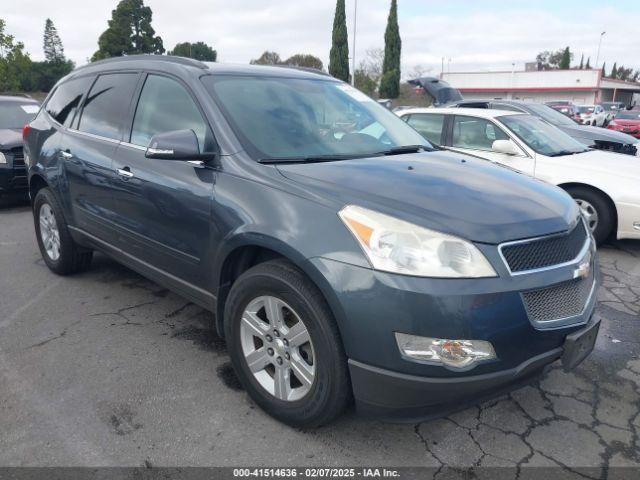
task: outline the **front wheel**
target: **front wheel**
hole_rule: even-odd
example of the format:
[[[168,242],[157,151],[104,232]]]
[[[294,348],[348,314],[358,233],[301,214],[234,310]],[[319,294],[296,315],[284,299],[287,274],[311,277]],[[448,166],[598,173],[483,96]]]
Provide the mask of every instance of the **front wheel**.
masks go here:
[[[588,227],[591,231],[598,245],[602,244],[606,240],[612,235],[615,222],[615,214],[606,198],[603,195],[592,189],[584,187],[573,187],[566,190],[574,199],[579,206],[584,217]]]
[[[252,399],[269,414],[289,425],[297,427],[315,427],[329,422],[342,412],[350,400],[351,392],[346,360],[336,323],[324,299],[313,283],[293,265],[282,259],[256,265],[240,276],[231,289],[225,307],[225,330],[232,362],[239,379]]]

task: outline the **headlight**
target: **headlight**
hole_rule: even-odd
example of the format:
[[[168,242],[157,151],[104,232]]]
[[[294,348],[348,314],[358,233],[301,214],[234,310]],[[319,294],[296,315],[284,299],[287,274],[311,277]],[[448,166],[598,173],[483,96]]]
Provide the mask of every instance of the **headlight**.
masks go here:
[[[460,369],[467,368],[478,362],[497,358],[491,342],[480,340],[455,340],[431,338],[405,334],[396,332],[395,336],[398,347],[403,356],[416,360],[439,364],[450,367]]]
[[[7,162],[6,156],[4,154],[0,152],[0,164],[6,164]]]
[[[339,216],[358,241],[374,268],[378,270],[415,276],[449,278],[495,277],[496,273],[485,257],[473,244],[457,237],[420,227],[393,217],[360,207],[348,205],[339,212]]]

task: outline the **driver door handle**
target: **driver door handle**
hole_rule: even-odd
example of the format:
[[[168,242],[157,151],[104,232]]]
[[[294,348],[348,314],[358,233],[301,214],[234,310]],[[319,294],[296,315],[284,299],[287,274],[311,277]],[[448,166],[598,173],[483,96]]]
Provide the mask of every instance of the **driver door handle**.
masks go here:
[[[134,177],[134,175],[131,171],[129,167],[125,167],[121,169],[117,169],[117,171],[118,175],[122,177],[124,179],[128,179]]]
[[[60,154],[63,158],[68,159],[72,158],[73,156],[73,154],[68,150],[63,150],[59,152],[61,153]]]

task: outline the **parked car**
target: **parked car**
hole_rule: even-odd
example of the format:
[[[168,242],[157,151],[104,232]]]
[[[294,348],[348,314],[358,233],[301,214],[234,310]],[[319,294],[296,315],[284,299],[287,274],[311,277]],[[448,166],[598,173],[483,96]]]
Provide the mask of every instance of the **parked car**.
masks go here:
[[[521,112],[533,115],[557,127],[575,139],[589,147],[619,153],[640,156],[640,142],[632,136],[616,131],[578,124],[548,106],[538,103],[515,100],[464,100],[448,105],[455,108],[487,108]]]
[[[436,149],[398,117],[352,87],[327,75],[277,67],[224,65],[168,56],[129,56],[92,63],[78,69],[60,81],[24,133],[36,235],[44,262],[55,273],[65,275],[89,268],[93,250],[99,250],[215,313],[217,332],[224,337],[236,372],[248,394],[268,413],[293,426],[315,426],[334,419],[354,397],[359,411],[390,417],[413,418],[492,395],[526,380],[557,358],[571,369],[591,351],[600,323],[593,315],[599,278],[595,246],[576,203],[561,189],[472,157]]]
[[[619,238],[640,238],[640,162],[627,156],[589,149],[557,128],[531,115],[516,112],[473,109],[415,109],[399,112],[400,116],[431,142],[447,149],[480,157],[515,169],[563,188],[573,197],[580,206],[589,227],[599,244],[614,234]]]
[[[600,104],[604,110],[606,114],[606,124],[608,124],[615,116],[618,111],[626,110],[626,105],[622,102],[601,102]]]
[[[546,105],[561,113],[571,119],[575,121],[579,121],[580,119],[576,106],[572,102],[568,101],[554,101],[552,102],[545,102],[545,106]]]
[[[580,123],[596,127],[603,127],[606,123],[607,115],[604,110],[600,105],[577,105],[577,111]]]
[[[23,127],[34,117],[39,108],[38,102],[28,97],[1,95],[0,100],[0,197],[13,196],[26,196],[27,190],[27,172],[24,162],[21,131]]]
[[[640,110],[622,110],[617,112],[613,120],[609,124],[607,128],[609,129],[618,131],[635,137],[640,139]]]

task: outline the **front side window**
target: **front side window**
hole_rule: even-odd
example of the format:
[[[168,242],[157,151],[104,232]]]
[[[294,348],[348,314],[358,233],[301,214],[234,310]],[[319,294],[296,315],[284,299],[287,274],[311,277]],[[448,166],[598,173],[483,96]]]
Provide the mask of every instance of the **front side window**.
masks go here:
[[[198,139],[200,151],[210,150],[210,144],[211,140],[207,138],[208,127],[192,98],[181,84],[176,81],[166,77],[157,75],[149,75],[146,80],[138,103],[131,133],[131,144],[147,147],[152,137],[157,134],[177,130],[190,129],[194,131]]]
[[[527,115],[511,115],[497,118],[521,140],[536,152],[548,156],[560,156],[580,153],[588,151],[582,144],[559,129],[535,117]]]
[[[88,89],[94,77],[82,77],[70,80],[58,86],[46,104],[45,109],[49,115],[62,125],[69,126],[73,120],[82,98]]]
[[[124,123],[128,115],[129,107],[135,88],[138,77],[136,73],[120,73],[118,74],[107,74],[99,76],[88,95],[84,104],[78,128],[81,131],[113,139],[120,140]]]
[[[442,114],[411,114],[406,122],[410,125],[431,143],[437,145],[441,145],[441,138],[445,116]]]
[[[257,160],[282,159],[304,159],[329,156],[347,158],[370,155],[388,151],[396,147],[412,145],[421,145],[428,149],[432,146],[414,130],[394,114],[351,86],[334,80],[224,75],[203,77],[203,83],[220,108],[246,150]]]
[[[455,116],[453,126],[453,130],[452,147],[465,148],[491,151],[494,140],[506,140],[510,138],[498,127],[490,121],[485,119],[465,116]]]

